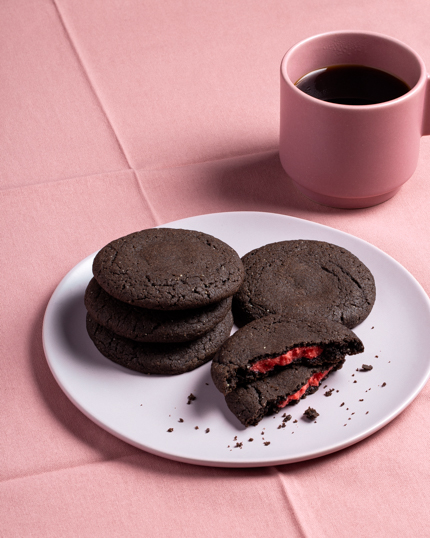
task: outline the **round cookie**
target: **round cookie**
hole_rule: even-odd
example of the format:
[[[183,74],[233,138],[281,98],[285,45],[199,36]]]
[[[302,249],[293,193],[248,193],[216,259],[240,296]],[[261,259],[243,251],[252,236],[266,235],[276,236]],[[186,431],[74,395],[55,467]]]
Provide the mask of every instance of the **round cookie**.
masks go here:
[[[181,343],[141,343],[116,335],[112,331],[96,323],[87,313],[87,331],[91,339],[99,351],[106,357],[116,363],[129,369],[146,374],[175,375],[190,371],[206,363],[213,357],[217,350],[228,337],[233,325],[233,318],[230,311],[224,320],[208,333],[198,339],[189,342]]]
[[[376,291],[374,279],[370,271],[359,259],[346,249],[326,242],[307,240],[293,240],[269,244],[249,252],[242,258],[246,275],[243,283],[233,300],[233,310],[236,322],[239,326],[272,313],[289,315],[293,317],[318,316],[337,321],[349,328],[355,327],[368,316],[374,304]]]
[[[93,274],[100,286],[108,293],[119,300],[134,305],[150,309],[165,310],[178,310],[202,307],[222,300],[232,295],[239,289],[244,277],[244,271],[242,262],[236,251],[222,241],[205,233],[181,229],[155,228],[136,232],[111,242],[99,251],[93,262]]]
[[[145,342],[184,342],[196,339],[212,329],[225,318],[231,307],[232,298],[229,297],[218,302],[199,309],[194,309],[171,311],[150,310],[119,301],[104,291],[93,277],[88,285],[85,294],[84,303],[93,320],[117,334],[136,341]]]
[[[345,355],[353,355],[364,351],[363,343],[352,331],[340,323],[318,318],[300,320],[278,315],[269,315],[251,322],[238,330],[221,346],[213,360],[211,367],[211,374],[215,385],[224,395],[241,386],[299,364],[311,367],[331,366],[344,359]]]

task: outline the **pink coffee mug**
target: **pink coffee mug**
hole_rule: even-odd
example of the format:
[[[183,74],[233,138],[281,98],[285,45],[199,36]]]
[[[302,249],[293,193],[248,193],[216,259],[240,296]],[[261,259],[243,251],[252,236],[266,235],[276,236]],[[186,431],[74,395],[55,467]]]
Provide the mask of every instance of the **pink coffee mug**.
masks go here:
[[[283,167],[300,191],[312,200],[325,205],[342,208],[363,208],[384,202],[396,194],[400,188],[413,174],[417,165],[421,136],[430,134],[430,90],[429,77],[422,59],[409,47],[396,39],[375,33],[346,31],[318,35],[307,39],[293,46],[285,55],[281,64],[280,158]],[[376,104],[356,106],[327,102],[308,95],[296,87],[295,83],[305,74],[320,68],[344,64],[364,65],[388,72],[405,81],[411,90],[396,99]]]

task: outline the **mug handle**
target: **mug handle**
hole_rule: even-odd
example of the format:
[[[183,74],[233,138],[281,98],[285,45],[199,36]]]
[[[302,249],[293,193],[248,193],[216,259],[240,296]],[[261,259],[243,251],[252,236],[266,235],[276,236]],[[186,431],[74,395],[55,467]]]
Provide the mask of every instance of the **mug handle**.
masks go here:
[[[430,75],[427,74],[425,93],[424,108],[423,112],[422,131],[422,136],[430,135]]]

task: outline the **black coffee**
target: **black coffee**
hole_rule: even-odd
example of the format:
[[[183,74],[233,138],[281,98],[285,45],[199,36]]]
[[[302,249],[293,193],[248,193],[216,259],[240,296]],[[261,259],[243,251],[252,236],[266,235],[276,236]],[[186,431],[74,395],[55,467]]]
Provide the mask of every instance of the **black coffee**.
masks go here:
[[[300,78],[295,84],[298,88],[307,94],[318,99],[334,103],[350,105],[365,105],[381,103],[400,97],[410,90],[409,86],[402,80],[382,70],[360,65],[335,65],[313,71]]]

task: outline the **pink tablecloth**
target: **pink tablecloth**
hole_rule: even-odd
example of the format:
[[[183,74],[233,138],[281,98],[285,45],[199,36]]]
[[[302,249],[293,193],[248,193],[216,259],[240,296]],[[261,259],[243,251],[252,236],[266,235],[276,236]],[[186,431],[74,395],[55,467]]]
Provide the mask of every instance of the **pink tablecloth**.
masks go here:
[[[312,537],[427,536],[430,522],[429,384],[400,416],[373,436],[343,451],[311,461],[258,469],[223,469],[182,464],[138,450],[104,431],[79,412],[58,387],[47,365],[42,346],[41,324],[49,298],[64,275],[78,262],[117,236],[184,217],[219,211],[267,211],[300,217],[347,231],[379,247],[404,265],[429,293],[430,227],[430,138],[423,139],[417,171],[396,197],[380,206],[362,210],[336,210],[314,204],[297,193],[280,166],[278,155],[279,63],[285,51],[297,41],[315,33],[339,29],[369,30],[389,34],[414,47],[430,67],[429,31],[430,4],[423,0],[330,0],[283,0],[214,2],[163,0],[86,0],[3,0],[0,4],[0,221],[1,225],[0,422],[0,535],[5,537],[132,536],[265,536]]]

